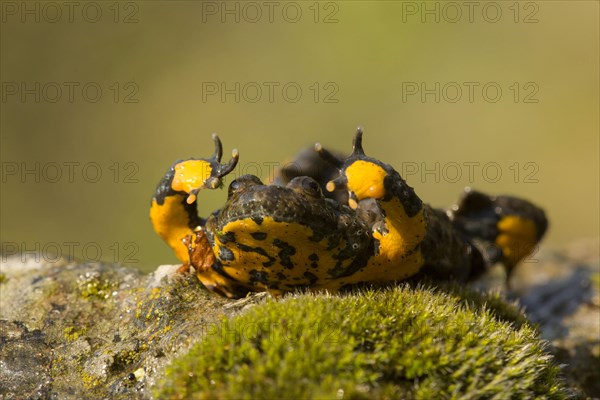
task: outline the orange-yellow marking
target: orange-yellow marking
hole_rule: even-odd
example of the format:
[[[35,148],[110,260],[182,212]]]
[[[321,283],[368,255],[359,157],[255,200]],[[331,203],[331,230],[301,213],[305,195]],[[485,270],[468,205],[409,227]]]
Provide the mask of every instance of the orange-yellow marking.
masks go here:
[[[182,202],[185,197],[180,195],[166,197],[162,205],[158,204],[156,200],[152,200],[150,211],[150,217],[154,228],[156,232],[174,251],[178,259],[184,263],[189,262],[189,256],[187,247],[183,244],[181,240],[188,235],[192,235],[193,231],[189,226],[189,216],[185,210]]]
[[[173,190],[189,193],[193,190],[202,186],[205,180],[211,176],[212,168],[209,162],[202,160],[189,160],[180,163],[175,166],[175,174],[171,186]]]
[[[236,297],[236,288],[241,287],[247,287],[242,283],[238,282],[234,282],[227,278],[221,275],[217,272],[211,269],[203,271],[197,271],[197,276],[198,278],[204,286],[212,290],[216,290],[224,293],[228,297]]]
[[[363,271],[349,277],[348,283],[367,281],[385,281],[405,279],[417,273],[424,263],[424,258],[419,248],[411,253],[425,237],[426,231],[426,224],[422,210],[412,217],[407,216],[399,199],[395,198],[388,202],[381,202],[381,206],[386,214],[385,224],[389,232],[385,234],[375,231],[372,236],[379,241],[379,254],[369,259],[367,266]]]
[[[385,194],[384,179],[386,175],[386,171],[375,163],[359,160],[353,163],[344,171],[347,178],[347,188],[355,193],[359,201],[365,198],[372,198],[379,199],[383,198]]]
[[[289,278],[282,284],[299,285],[308,285],[311,281],[303,276],[307,271],[318,277],[318,283],[332,279],[326,272],[335,266],[337,261],[334,257],[346,246],[346,242],[342,239],[336,248],[327,250],[328,241],[327,237],[317,243],[308,239],[314,234],[311,228],[295,223],[279,222],[270,217],[265,217],[260,225],[250,219],[238,220],[225,225],[221,234],[235,233],[235,243],[222,243],[215,234],[214,254],[219,254],[219,248],[224,247],[232,251],[235,257],[234,261],[222,261],[223,268],[229,275],[242,282],[248,282],[250,278],[249,271],[254,270],[266,272],[270,282],[282,281],[277,276],[278,271],[284,274]],[[288,256],[294,268],[290,269],[279,263],[280,259],[279,254],[282,249],[274,244],[275,239],[281,240],[294,247],[296,253]],[[265,250],[268,255],[276,259],[270,267],[264,267],[263,263],[271,261],[267,257],[256,252],[239,249],[236,244],[246,245],[254,248],[259,247]],[[265,240],[258,240],[252,237],[251,233],[263,232],[267,234]],[[318,268],[311,268],[313,261],[308,258],[313,253],[318,256]],[[349,267],[353,259],[343,260],[343,268]],[[291,280],[296,277],[300,280]],[[258,288],[263,286],[257,283]]]
[[[530,254],[534,249],[537,242],[537,229],[534,221],[517,216],[506,216],[499,221],[497,225],[499,233],[496,239],[496,243],[502,250],[505,261],[514,266],[523,258]]]
[[[385,222],[388,232],[385,234],[375,231],[372,236],[379,241],[379,254],[369,259],[368,265],[363,271],[352,276],[349,280],[353,282],[368,281],[384,281],[404,279],[417,273],[425,261],[420,250],[416,250],[412,254],[406,255],[414,250],[424,238],[426,233],[426,224],[422,210],[411,218],[405,213],[404,208],[399,199],[393,198],[389,201],[379,202],[386,215]],[[387,174],[383,168],[375,163],[359,160],[349,166],[345,172],[350,190],[354,192],[359,201],[366,198],[382,199],[385,195],[384,180]]]

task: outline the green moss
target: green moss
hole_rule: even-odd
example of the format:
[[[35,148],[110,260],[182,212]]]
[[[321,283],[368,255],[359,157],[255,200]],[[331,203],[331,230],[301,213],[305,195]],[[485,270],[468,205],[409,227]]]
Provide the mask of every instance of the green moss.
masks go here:
[[[425,285],[434,285],[436,291],[445,293],[450,296],[460,304],[471,308],[478,309],[485,308],[496,318],[502,321],[514,324],[517,328],[529,322],[523,312],[522,308],[518,305],[516,301],[508,302],[499,292],[487,292],[475,291],[457,283],[447,282],[430,282]],[[425,283],[420,283],[418,287],[423,287]]]
[[[116,372],[126,370],[127,366],[138,362],[140,358],[142,353],[147,350],[147,344],[142,344],[134,348],[136,349],[129,350],[125,350],[121,351],[114,356],[114,362],[110,365],[111,372]]]
[[[103,381],[96,377],[85,372],[82,372],[81,376],[84,387],[88,389],[92,389],[98,386],[102,383],[102,382]]]
[[[71,341],[71,342],[76,340],[81,336],[86,334],[87,330],[85,327],[79,327],[72,326],[64,328],[63,333],[66,340]]]
[[[77,279],[77,288],[82,298],[87,299],[91,299],[93,298],[102,300],[109,299],[117,288],[118,284],[109,278],[103,277],[99,274],[87,273]]]
[[[522,315],[511,316],[514,310],[509,306],[478,306],[484,303],[496,303],[499,299],[476,294],[470,299],[422,287],[412,288],[405,286],[379,291],[368,290],[337,296],[303,294],[270,301],[204,332],[207,338],[169,366],[164,380],[155,392],[156,398],[407,398],[491,398],[495,396],[564,398],[568,394],[557,377],[559,369],[546,352],[531,326],[525,323]]]

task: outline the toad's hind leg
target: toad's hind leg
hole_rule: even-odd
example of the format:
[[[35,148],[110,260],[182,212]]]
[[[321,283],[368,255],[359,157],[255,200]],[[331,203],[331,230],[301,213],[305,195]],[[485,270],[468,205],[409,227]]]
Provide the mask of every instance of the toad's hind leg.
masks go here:
[[[467,188],[459,202],[449,213],[455,227],[479,247],[487,263],[501,262],[505,266],[507,274],[507,283],[515,266],[526,257],[532,254],[547,230],[548,222],[543,210],[527,200],[509,196],[490,196]]]

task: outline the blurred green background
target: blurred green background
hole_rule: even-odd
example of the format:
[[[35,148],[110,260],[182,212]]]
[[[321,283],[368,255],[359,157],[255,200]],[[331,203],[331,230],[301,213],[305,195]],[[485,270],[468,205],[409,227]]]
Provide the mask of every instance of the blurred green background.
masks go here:
[[[240,171],[265,176],[271,163],[283,160],[305,145],[319,141],[329,148],[349,151],[356,125],[365,126],[364,146],[368,154],[395,165],[424,201],[440,207],[451,206],[466,185],[491,193],[516,195],[531,199],[545,208],[552,224],[544,244],[550,247],[599,234],[599,3],[587,1],[474,2],[471,10],[461,2],[243,2],[146,1],[113,3],[109,2],[77,2],[71,11],[61,2],[2,2],[1,49],[1,149],[2,163],[1,230],[4,252],[39,249],[50,258],[53,250],[85,260],[115,261],[149,270],[160,264],[177,262],[167,246],[154,234],[148,219],[149,201],[157,183],[172,162],[180,158],[209,156],[213,151],[210,134],[217,131],[224,142],[226,158],[234,146],[241,152]],[[225,201],[225,190],[201,194],[201,214],[206,215]]]

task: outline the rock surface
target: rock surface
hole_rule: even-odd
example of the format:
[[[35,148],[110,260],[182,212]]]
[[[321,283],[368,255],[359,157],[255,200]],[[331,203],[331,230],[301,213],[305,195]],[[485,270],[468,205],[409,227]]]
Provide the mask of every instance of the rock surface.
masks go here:
[[[521,265],[513,278],[513,286],[516,296],[524,307],[529,320],[539,325],[541,337],[551,342],[552,350],[558,361],[565,365],[566,373],[583,392],[595,398],[600,398],[600,247],[598,240],[588,240],[573,243],[562,252],[541,252],[535,263]]]
[[[210,293],[200,287],[194,276],[171,276],[170,280],[157,281],[155,274],[144,275],[135,270],[107,264],[77,264],[57,263],[49,265],[12,257],[2,264],[3,281],[0,285],[0,398],[9,399],[58,397],[62,399],[97,398],[150,398],[148,390],[169,360],[176,354],[206,334],[220,319],[234,314],[237,309],[228,301]]]

